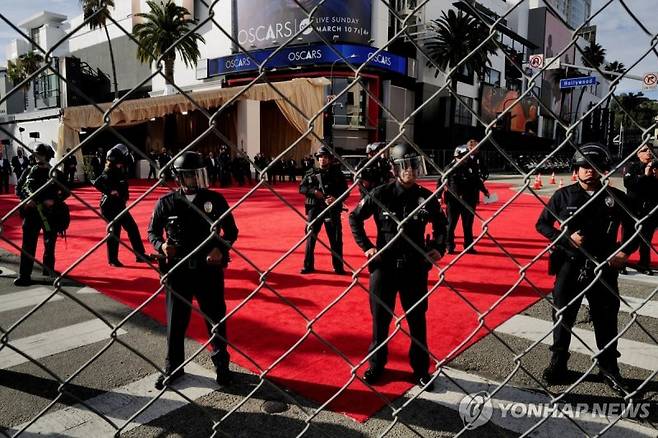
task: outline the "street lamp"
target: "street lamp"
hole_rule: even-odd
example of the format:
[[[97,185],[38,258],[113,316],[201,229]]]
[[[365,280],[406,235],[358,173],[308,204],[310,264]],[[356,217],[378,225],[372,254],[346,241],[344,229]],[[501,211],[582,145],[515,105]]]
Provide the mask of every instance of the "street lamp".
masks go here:
[[[325,134],[329,144],[333,147],[333,137],[334,115],[334,107],[335,103],[332,103],[328,109],[328,115],[327,119],[329,127],[325,127],[326,131],[328,135]],[[334,80],[333,71],[335,66],[337,62],[341,61],[346,62],[350,59],[356,58],[358,56],[355,54],[351,54],[345,58],[341,57],[337,58],[331,65],[330,72],[330,78],[331,82],[330,91],[330,96],[334,97]]]

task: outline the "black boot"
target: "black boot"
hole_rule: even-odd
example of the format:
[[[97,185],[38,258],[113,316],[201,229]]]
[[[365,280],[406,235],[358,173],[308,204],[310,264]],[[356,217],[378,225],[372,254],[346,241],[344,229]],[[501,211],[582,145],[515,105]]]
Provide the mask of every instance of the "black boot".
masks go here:
[[[599,367],[599,375],[603,382],[619,395],[623,397],[632,392],[631,388],[630,388],[625,380],[621,375],[618,367],[616,364],[608,365],[602,365],[602,363]]]
[[[568,357],[562,357],[557,355],[553,355],[551,359],[550,363],[548,367],[544,369],[542,376],[543,380],[550,384],[556,384],[563,383],[568,380],[569,375],[569,371],[567,365]]]
[[[184,375],[184,370],[180,370],[174,374],[170,375],[168,371],[166,375],[161,374],[156,381],[154,386],[156,390],[162,390],[165,386],[165,380],[168,376],[169,379],[166,386],[171,386],[174,382]]]

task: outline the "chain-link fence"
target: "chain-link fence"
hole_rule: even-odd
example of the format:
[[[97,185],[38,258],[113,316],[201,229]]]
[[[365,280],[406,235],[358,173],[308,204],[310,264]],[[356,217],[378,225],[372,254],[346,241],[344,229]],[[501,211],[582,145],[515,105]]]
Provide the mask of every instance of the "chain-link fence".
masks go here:
[[[391,434],[434,436],[442,433],[467,434],[482,423],[488,405],[518,385],[543,397],[576,431],[587,436],[622,431],[633,403],[654,402],[656,363],[642,369],[642,361],[624,361],[626,335],[645,340],[642,348],[650,359],[657,347],[655,323],[644,310],[655,307],[656,286],[651,283],[630,300],[616,273],[628,261],[619,251],[631,252],[644,243],[655,258],[652,244],[657,205],[654,192],[644,191],[642,200],[630,199],[613,186],[619,173],[645,152],[641,151],[656,129],[655,119],[638,120],[637,108],[615,94],[627,71],[646,59],[656,62],[658,39],[649,26],[652,17],[636,16],[629,1],[609,0],[595,3],[587,20],[567,28],[567,16],[556,4],[544,5],[544,21],[569,29],[565,44],[553,33],[551,52],[533,43],[527,17],[536,17],[528,2],[372,1],[373,22],[379,26],[375,44],[362,59],[343,50],[322,16],[335,1],[269,2],[282,4],[264,13],[295,7],[300,25],[283,38],[280,34],[268,52],[241,39],[225,11],[241,2],[194,1],[194,19],[155,53],[148,37],[163,31],[154,16],[135,21],[145,27],[130,26],[103,8],[110,2],[90,5],[83,20],[72,20],[70,31],[48,47],[0,11],[2,20],[41,57],[31,69],[25,57],[22,66],[9,65],[24,72],[3,97],[0,105],[35,86],[45,75],[67,88],[85,106],[62,108],[54,165],[39,185],[24,185],[20,201],[2,213],[3,245],[22,257],[44,265],[53,285],[41,300],[11,320],[3,319],[0,351],[34,365],[57,385],[56,397],[40,402],[38,413],[23,423],[4,424],[7,435],[26,433],[68,399],[119,434],[131,430],[138,419],[173,392],[184,400],[196,420],[198,417],[212,425],[212,435],[233,435],[224,427],[263,390],[295,408],[302,423],[290,435],[339,433],[328,426],[325,414],[338,406],[365,421],[374,412],[385,421],[369,432],[380,436]],[[130,302],[133,310],[118,320],[82,299],[66,285],[65,278],[116,277],[100,271],[80,275],[86,262],[114,240],[114,228],[120,228],[129,216],[147,204],[149,212],[155,207],[155,198],[178,189],[171,176],[175,162],[189,151],[207,152],[219,143],[229,146],[224,157],[247,171],[238,177],[235,171],[217,170],[213,178],[244,179],[244,188],[219,189],[229,200],[229,208],[217,210],[216,197],[201,204],[179,194],[177,207],[163,217],[196,213],[208,229],[195,247],[182,249],[176,258],[160,245],[175,246],[177,229],[170,222],[156,226],[154,213],[148,237],[157,237],[155,257],[147,257],[151,272],[160,274],[159,287],[142,291],[139,300]],[[61,48],[91,27],[111,29],[112,36],[151,54],[155,68],[110,103],[97,101],[53,61]],[[44,358],[33,354],[19,341],[23,329],[46,306],[62,296],[103,322],[110,335],[79,366],[62,374],[51,369]],[[141,189],[109,219],[83,185],[71,187],[55,169],[105,143],[123,143],[139,159],[158,169],[157,180]],[[79,391],[79,381],[110,349],[120,346],[164,378],[163,387],[120,416],[101,409]],[[140,313],[167,295],[167,306],[192,307],[193,318],[202,318],[213,336],[178,361],[170,348],[168,368],[121,336]],[[53,191],[71,205],[71,229],[83,220],[106,220],[106,235],[83,246],[59,272],[35,254],[36,243],[28,250],[17,229],[19,213],[23,221],[37,223],[36,233],[55,235],[48,223]],[[213,364],[225,373],[226,359],[217,354],[228,344],[234,362],[256,375],[254,386],[215,411],[173,383],[184,368],[203,358],[205,349],[213,349]],[[431,178],[418,180],[429,191],[409,212],[387,197],[388,191],[369,192],[366,175],[401,142],[423,158]],[[416,418],[432,410],[426,404],[429,388],[441,385],[434,395],[451,385],[463,397],[473,392],[460,373],[460,356],[478,363],[494,361],[494,368],[505,371],[485,394],[461,411],[463,423],[422,427]],[[193,91],[174,80],[174,54],[180,59],[200,54],[189,47],[197,44],[214,45],[197,37],[210,31],[224,39],[236,52],[224,59],[256,66],[247,72],[225,72],[224,88]],[[619,19],[638,26],[650,39],[639,58],[618,73],[608,71],[602,60],[593,59],[593,47],[584,35],[597,18],[619,12]],[[307,199],[322,198],[321,208],[304,208],[297,192],[299,171],[290,178],[296,183],[283,186],[271,176],[289,158],[300,159],[325,146],[352,176],[341,193],[324,192],[330,189],[319,179],[320,187],[306,190]],[[400,112],[387,105],[372,76],[381,71],[382,59],[397,53],[414,58],[414,77],[435,85],[416,95],[412,110]],[[376,372],[387,360],[383,352],[402,337],[419,358],[429,354],[431,379],[414,380],[421,388],[398,399],[410,387],[385,387],[376,378],[363,377],[370,365]],[[265,344],[245,339],[230,328],[255,308],[276,301],[276,312],[287,316],[276,323],[296,334],[286,339],[284,348],[262,353]],[[410,332],[422,333],[427,315],[450,302],[470,321],[440,353]],[[371,245],[370,260],[358,248],[343,257],[341,236],[347,248],[354,238],[339,226],[344,205],[351,211],[368,206],[380,233],[390,237]],[[475,267],[477,282],[463,285],[466,261],[485,256],[473,250],[485,246],[505,259],[515,274],[500,285],[492,301],[474,302],[474,293],[497,281]],[[344,265],[351,277],[336,283],[330,277],[314,277],[312,262],[304,265],[306,275],[289,263],[325,223],[327,232],[341,234],[318,239],[323,251],[331,252],[336,272]],[[506,307],[520,293],[525,307],[542,309],[547,329],[525,345],[511,340],[498,326],[524,309]],[[124,128],[163,119],[165,143],[169,137],[186,138],[177,151],[160,162]],[[367,125],[366,141],[385,140],[385,145],[360,166],[341,158],[350,151],[338,147],[336,133],[348,125]],[[616,107],[617,117],[641,132],[641,139],[616,160],[581,147],[588,139],[612,145],[616,117],[608,114]],[[540,374],[550,364],[546,344],[553,345],[555,373],[569,356],[569,335],[588,359],[581,374],[558,388]],[[547,191],[537,183],[537,173],[562,172],[570,176],[573,155],[580,152],[579,196],[563,189],[549,204]],[[327,324],[347,330],[358,325],[371,337],[370,309],[386,324],[387,333],[358,354],[344,348],[352,343],[350,332],[327,335]],[[253,123],[264,125],[266,104],[274,102],[271,131],[261,130],[260,144],[268,144],[271,158],[257,156],[237,140],[236,122],[249,131]],[[214,308],[212,298],[195,296],[203,309],[193,303],[188,287],[209,287],[225,301],[222,273],[244,279],[238,300],[234,296],[227,311]],[[565,404],[623,401],[625,409],[607,416],[606,423],[587,424],[583,419],[566,412]],[[277,57],[303,42],[310,52],[321,50],[330,54],[326,69],[295,60],[277,68]],[[374,260],[392,260],[403,310],[394,310],[395,298],[382,295],[390,284],[372,284],[378,269]],[[519,434],[547,433],[542,427],[556,415],[495,424]],[[471,218],[478,226],[472,239],[458,252],[447,228],[454,230],[460,211],[462,223]],[[588,297],[596,340],[572,327],[583,297]],[[607,397],[586,393],[598,366],[621,394]],[[592,75],[598,78],[595,90],[567,91],[554,82]],[[32,154],[35,143],[28,143],[16,128],[20,121],[1,124],[0,129],[14,143]],[[642,370],[632,384],[619,381],[616,350],[621,350],[621,362]],[[460,133],[458,125],[474,125],[483,135],[460,155],[452,154],[473,132]],[[492,173],[504,173],[507,180],[485,184],[474,164],[477,157]],[[298,236],[274,235],[264,231],[271,211],[283,233],[293,232],[290,223],[300,224]],[[321,363],[331,357],[349,371],[338,384]],[[553,279],[547,281],[546,260],[550,257],[563,291],[559,298],[550,295]],[[531,242],[541,238],[533,225],[543,208],[550,237],[534,247]],[[500,357],[479,357],[473,344],[488,335],[482,342],[495,344]],[[544,137],[552,146],[540,152],[522,149],[525,138]],[[312,381],[296,381],[292,358],[300,369],[315,360]],[[173,93],[165,96],[143,97],[144,86],[165,83]],[[256,242],[289,241],[274,257],[263,258],[258,249],[274,247]],[[216,267],[213,274],[198,274],[196,263],[230,262],[229,269]],[[425,274],[401,262],[430,265],[428,284],[409,287]],[[656,171],[651,166],[641,167],[640,183],[655,187]],[[477,186],[475,202],[463,192],[464,168]],[[501,195],[499,200],[477,208],[478,189]],[[514,228],[519,226],[517,218],[533,214],[528,229],[515,228],[503,236],[498,225]],[[430,239],[420,238],[409,231],[436,221]],[[319,307],[308,305],[316,288],[329,290]],[[261,113],[236,108],[245,101],[261,101]],[[374,410],[357,410],[363,399],[375,394]],[[296,130],[294,136],[276,133],[277,120]],[[494,88],[491,58],[504,67]],[[252,339],[283,336],[271,329],[251,334]],[[655,411],[641,425],[655,436]],[[466,84],[479,84],[478,97],[463,95]],[[137,60],[116,59],[116,70],[128,69]],[[613,330],[621,301],[625,316],[619,330]],[[449,220],[437,220],[436,202],[441,202]],[[290,283],[305,290],[305,298],[285,290]],[[537,65],[529,65],[532,53],[545,53],[545,58]],[[252,244],[259,247],[240,246],[242,236],[256,236]],[[258,207],[255,216],[241,222],[242,212]],[[278,436],[264,421],[261,436]],[[232,217],[240,230],[237,236],[229,234]],[[320,49],[312,49],[304,38],[310,34]],[[309,341],[321,346],[321,353],[308,351]],[[301,185],[316,174],[308,166]],[[217,260],[208,260],[210,247],[218,250]],[[339,114],[346,105],[361,113]],[[589,172],[605,174],[598,185]],[[118,242],[139,257],[134,245]],[[349,218],[352,229],[359,223],[352,212]],[[415,377],[423,377],[422,364],[415,369]],[[530,252],[520,252],[524,237]],[[339,88],[332,75],[341,71]],[[356,88],[362,107],[353,102]],[[428,142],[428,132],[442,133]],[[618,224],[624,223],[624,233],[618,236]],[[300,86],[300,77],[314,78]],[[179,166],[179,181],[187,184]],[[376,229],[367,228],[372,240]],[[325,388],[305,391],[304,386]],[[211,284],[194,284],[206,278]]]

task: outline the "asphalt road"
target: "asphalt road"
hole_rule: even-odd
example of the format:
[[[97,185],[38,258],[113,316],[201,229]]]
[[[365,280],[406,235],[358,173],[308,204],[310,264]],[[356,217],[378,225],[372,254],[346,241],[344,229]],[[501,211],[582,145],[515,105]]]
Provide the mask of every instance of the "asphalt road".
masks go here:
[[[437,373],[435,392],[418,394],[417,387],[361,425],[346,416],[324,410],[314,415],[319,406],[233,365],[237,382],[221,389],[215,382],[211,364],[204,350],[185,368],[189,376],[174,385],[175,391],[156,392],[152,384],[164,359],[166,329],[138,312],[129,318],[132,310],[89,288],[64,279],[62,287],[66,293],[56,292],[46,281],[27,288],[17,288],[11,283],[17,269],[17,257],[2,251],[0,261],[0,330],[11,346],[30,354],[31,360],[2,344],[0,351],[0,427],[8,437],[25,427],[24,437],[43,432],[53,436],[111,436],[119,426],[124,436],[145,437],[161,436],[202,437],[208,436],[253,437],[325,436],[332,437],[387,436],[397,437],[422,436],[512,437],[520,435],[543,421],[530,435],[540,437],[593,435],[616,421],[619,415],[574,417],[546,414],[546,418],[523,414],[524,406],[541,406],[566,391],[560,401],[569,405],[619,404],[624,401],[598,379],[589,354],[574,340],[571,367],[575,385],[547,386],[538,379],[549,358],[548,346],[535,336],[550,323],[550,305],[542,300],[473,346]],[[619,327],[627,327],[620,340],[622,374],[636,387],[642,384],[641,398],[649,413],[617,421],[604,436],[658,437],[658,342],[658,277],[639,276],[631,270],[631,275],[621,277],[621,293],[630,306],[621,312]],[[463,409],[466,395],[487,392],[481,418],[492,417],[474,430],[467,430],[462,417],[473,410]],[[576,328],[585,340],[593,332],[583,305]],[[189,358],[200,348],[194,341],[187,341],[186,352]],[[521,186],[518,178],[495,177],[499,181]],[[547,196],[557,187],[549,185],[539,193]]]

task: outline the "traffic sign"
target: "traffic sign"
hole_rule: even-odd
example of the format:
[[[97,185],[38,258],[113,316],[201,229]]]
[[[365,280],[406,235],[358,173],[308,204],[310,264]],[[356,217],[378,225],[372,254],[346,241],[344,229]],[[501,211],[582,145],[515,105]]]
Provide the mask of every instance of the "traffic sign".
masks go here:
[[[560,80],[560,89],[572,88],[588,86],[597,84],[597,78],[593,76],[586,76],[584,77],[572,78]]]
[[[528,64],[534,69],[540,69],[544,67],[544,55],[542,54],[535,54],[537,55],[533,55],[529,56]]]
[[[654,89],[657,87],[658,79],[658,73],[652,72],[648,73],[646,73],[643,77],[643,88],[646,89]]]
[[[551,57],[545,59],[544,63],[546,66],[545,70],[553,70],[561,68],[561,61],[559,57]]]

